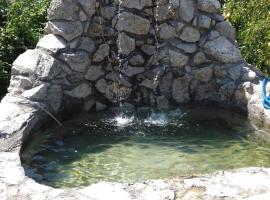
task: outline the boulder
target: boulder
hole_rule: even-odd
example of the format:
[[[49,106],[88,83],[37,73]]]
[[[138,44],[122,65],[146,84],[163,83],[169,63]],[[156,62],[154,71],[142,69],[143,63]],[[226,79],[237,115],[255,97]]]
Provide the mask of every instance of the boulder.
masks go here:
[[[106,98],[113,103],[126,100],[130,95],[132,90],[131,89],[131,88],[121,85],[120,85],[117,83],[113,83],[108,85],[107,84],[105,95]]]
[[[173,10],[171,5],[167,4],[163,5],[162,6],[160,2],[159,5],[160,6],[155,6],[154,9],[154,13],[157,13],[154,15],[155,19],[156,20],[160,22],[168,20],[173,18],[174,14],[175,14]]]
[[[144,87],[149,89],[154,90],[156,89],[159,83],[153,79],[149,80],[151,79],[145,79],[140,85]]]
[[[191,64],[194,66],[203,64],[207,62],[208,60],[206,56],[203,52],[199,52],[197,53],[193,56],[193,57],[191,61]]]
[[[236,35],[236,31],[234,27],[228,22],[226,21],[222,21],[224,22],[217,23],[215,27],[215,28],[220,34],[224,36],[232,42],[234,43],[235,41]]]
[[[156,46],[152,45],[151,45],[145,44],[147,45],[144,45],[141,47],[142,51],[148,55],[152,55],[156,53]]]
[[[124,67],[121,71],[122,73],[129,77],[131,77],[139,74],[144,72],[146,70],[142,67],[138,67],[126,66],[128,67]]]
[[[211,20],[212,22],[211,18],[205,15],[199,15],[198,20],[198,27],[200,28],[209,29],[211,25]]]
[[[152,5],[152,0],[142,0],[144,1],[140,0],[121,0],[121,4],[123,7],[130,8],[134,8],[140,10],[141,10],[145,7],[153,6]],[[116,4],[119,4],[119,0],[114,0],[118,3]]]
[[[150,27],[150,21],[137,15],[127,12],[122,12],[118,20],[116,25],[116,29],[119,31],[126,31],[126,32],[135,34],[140,35],[147,35],[149,31]]]
[[[57,113],[59,111],[62,104],[62,100],[63,94],[62,87],[59,85],[55,85],[51,86],[48,90],[48,102],[52,109],[53,109],[54,113]]]
[[[189,59],[189,57],[179,52],[171,50],[169,50],[169,58],[171,66],[176,67],[182,67],[186,65]]]
[[[135,39],[130,37],[126,34],[122,32],[118,36],[117,42],[118,52],[119,54],[128,55],[134,50],[135,50]]]
[[[102,44],[102,46],[101,44],[96,52],[93,56],[93,61],[95,62],[99,62],[103,61],[106,57],[108,57],[110,52],[110,48],[108,44]]]
[[[33,76],[41,80],[50,80],[58,76],[58,75],[62,75],[61,63],[53,57],[42,52],[42,51],[36,49],[34,50],[29,50],[22,54],[14,61],[12,69],[12,75],[20,75]]]
[[[182,50],[187,53],[195,53],[198,49],[198,45],[195,43],[187,43],[182,41],[178,39],[174,39],[169,41],[171,45],[181,50]]]
[[[221,36],[211,41],[208,41],[203,47],[205,53],[216,60],[225,63],[237,63],[242,61],[242,58],[240,50],[233,44],[224,37],[225,36]]]
[[[95,14],[96,8],[96,0],[78,0],[78,1],[82,7],[84,11],[88,16],[89,17],[93,16]]]
[[[65,91],[64,93],[69,96],[75,98],[85,98],[91,95],[92,93],[92,88],[89,84],[85,83],[82,84],[69,91]]]
[[[179,14],[181,19],[186,22],[191,22],[191,21],[194,17],[194,13],[196,8],[196,4],[194,0],[180,0]]]
[[[175,27],[172,26],[167,24],[168,23],[163,23],[165,24],[161,24],[159,27],[159,31],[158,35],[161,40],[167,40],[172,38],[177,37],[176,31]]]
[[[221,5],[219,1],[217,0],[198,0],[197,6],[199,10],[210,13],[218,13],[221,7]]]
[[[138,65],[143,65],[145,61],[144,57],[142,55],[138,54],[139,55],[136,55],[130,58],[129,61],[130,64],[135,66]]]
[[[49,21],[48,23],[48,27],[51,33],[61,36],[67,40],[68,41],[70,41],[81,35],[83,32],[83,26],[81,22],[79,21]]]
[[[185,75],[185,76],[174,79],[172,89],[172,96],[175,101],[180,104],[188,103],[190,100],[189,88],[191,77],[187,75]]]
[[[64,49],[68,48],[68,44],[59,36],[52,34],[48,34],[50,35],[45,35],[44,37],[40,39],[37,45],[37,48],[41,48],[49,51],[55,54]]]
[[[53,0],[48,9],[47,14],[48,20],[65,20],[74,21],[78,19],[76,13],[79,9],[77,5],[71,0]]]
[[[107,83],[105,79],[100,79],[99,82],[98,80],[95,86],[95,87],[99,93],[100,92],[101,94],[105,94],[107,85]]]
[[[48,85],[46,84],[42,84],[36,87],[25,91],[22,95],[24,97],[30,100],[37,101],[43,101],[47,98],[48,90]]]
[[[86,70],[86,68],[90,65],[89,54],[83,51],[78,51],[76,52],[69,52],[60,54],[59,58],[66,62],[71,68],[71,69],[75,71],[84,73]]]
[[[105,75],[105,71],[104,71],[102,66],[98,65],[93,65],[92,67],[91,65],[86,73],[85,77],[87,80],[94,81],[98,80],[101,76]]]
[[[198,80],[203,82],[207,82],[211,80],[213,75],[214,70],[213,66],[209,66],[207,67],[202,68],[194,70],[193,69],[194,77],[194,78]]]
[[[116,12],[116,7],[114,6],[105,6],[107,7],[103,7],[100,9],[100,13],[102,17],[108,20],[111,20],[115,14]]]
[[[90,53],[92,53],[96,51],[96,45],[94,41],[90,38],[86,37],[82,37],[80,43],[80,45],[78,47],[79,50],[84,50]]]
[[[180,36],[180,39],[186,42],[196,42],[200,40],[200,33],[196,28],[189,26],[187,28],[186,26]]]

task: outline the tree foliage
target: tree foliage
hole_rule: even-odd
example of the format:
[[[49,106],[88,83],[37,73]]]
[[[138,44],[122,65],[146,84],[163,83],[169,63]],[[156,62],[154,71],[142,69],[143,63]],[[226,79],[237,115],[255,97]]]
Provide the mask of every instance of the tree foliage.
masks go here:
[[[233,25],[237,31],[237,40],[239,44],[242,53],[246,61],[258,67],[262,71],[270,76],[270,0],[226,0],[224,6],[224,15]]]
[[[9,3],[0,0],[0,90],[6,87],[9,76],[10,69],[11,63],[15,60],[18,55],[22,53],[26,50],[30,48],[34,48],[39,38],[42,36],[43,32],[44,23],[46,22],[46,10],[50,0],[14,0]]]

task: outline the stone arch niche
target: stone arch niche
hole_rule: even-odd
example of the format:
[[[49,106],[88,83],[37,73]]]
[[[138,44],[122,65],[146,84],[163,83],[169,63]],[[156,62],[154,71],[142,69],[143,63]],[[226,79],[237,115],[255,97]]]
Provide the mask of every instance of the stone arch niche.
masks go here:
[[[5,139],[1,141],[1,149],[7,150],[19,145],[30,132],[44,124],[52,115],[58,117],[65,113],[87,111],[98,111],[114,105],[118,105],[119,101],[135,105],[150,105],[165,108],[171,105],[179,105],[193,103],[215,103],[219,105],[236,108],[247,113],[251,119],[255,119],[263,125],[267,125],[269,112],[262,107],[261,86],[263,75],[253,67],[244,62],[235,39],[235,30],[223,17],[220,13],[220,3],[216,0],[52,0],[48,12],[48,22],[45,28],[47,33],[38,43],[35,49],[27,51],[18,57],[13,63],[11,80],[7,95],[2,100],[0,106],[0,137]]]

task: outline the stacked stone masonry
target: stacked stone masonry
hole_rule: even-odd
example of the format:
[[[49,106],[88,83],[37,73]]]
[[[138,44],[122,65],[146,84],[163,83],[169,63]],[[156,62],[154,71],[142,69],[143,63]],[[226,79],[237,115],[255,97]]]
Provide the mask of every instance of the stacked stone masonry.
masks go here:
[[[235,40],[235,29],[226,21],[220,13],[221,6],[218,0],[52,0],[48,12],[48,22],[45,28],[47,35],[40,39],[35,49],[27,51],[18,57],[13,64],[11,82],[6,97],[2,100],[0,107],[3,111],[0,115],[0,122],[5,125],[0,127],[0,137],[8,138],[16,133],[29,132],[40,119],[49,117],[48,113],[57,116],[68,111],[98,111],[111,106],[117,106],[119,102],[126,102],[135,105],[148,105],[161,108],[191,103],[214,102],[224,106],[236,107],[250,114],[250,116],[263,124],[267,122],[270,114],[262,108],[261,85],[263,75],[253,67],[245,63]]]

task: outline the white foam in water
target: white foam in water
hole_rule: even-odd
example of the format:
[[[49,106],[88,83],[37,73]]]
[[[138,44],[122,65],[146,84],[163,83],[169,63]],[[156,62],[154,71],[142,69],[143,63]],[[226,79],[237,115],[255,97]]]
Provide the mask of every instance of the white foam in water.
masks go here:
[[[117,125],[115,126],[122,127],[126,126],[132,123],[134,119],[134,116],[130,116],[129,118],[129,116],[125,116],[122,114],[118,115],[117,115],[114,120],[115,124]]]
[[[145,119],[144,123],[146,124],[153,125],[163,126],[167,125],[170,121],[167,115],[163,113],[158,113],[152,112],[150,116],[146,119]]]

